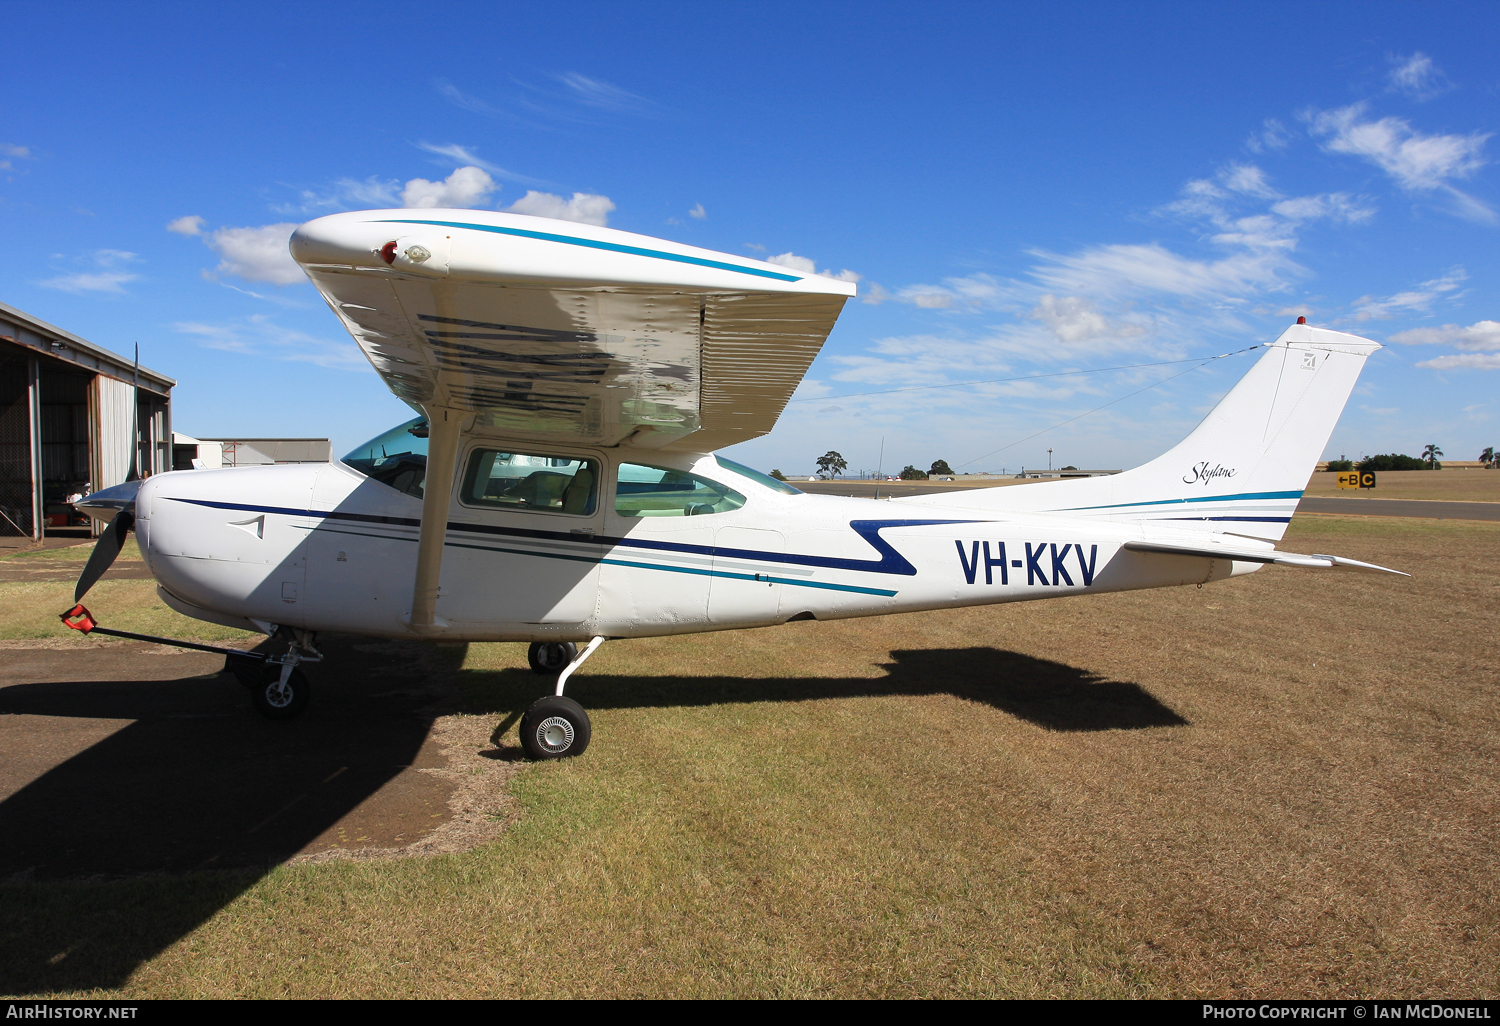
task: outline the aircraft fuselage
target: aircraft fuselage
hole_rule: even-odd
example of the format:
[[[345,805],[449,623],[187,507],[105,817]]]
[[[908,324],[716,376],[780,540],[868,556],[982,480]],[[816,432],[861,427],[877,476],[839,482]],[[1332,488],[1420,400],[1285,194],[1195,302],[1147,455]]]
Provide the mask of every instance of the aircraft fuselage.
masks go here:
[[[460,479],[450,506],[437,611],[443,641],[554,641],[653,636],[778,624],[791,619],[831,619],[1206,582],[1257,569],[1258,563],[1141,553],[1121,548],[1147,531],[1141,525],[1031,513],[1001,513],[877,500],[780,492],[724,469],[712,455],[652,453],[652,463],[726,485],[743,504],[720,512],[703,503],[672,515],[641,515],[617,475],[621,461],[644,458],[601,449],[567,452],[599,477],[590,510],[505,509],[468,502]],[[142,549],[166,603],[193,617],[240,627],[283,626],[391,638],[413,638],[409,623],[423,501],[339,463],[169,473],[148,479],[136,500],[136,526]],[[1151,538],[1175,532],[1154,526]]]

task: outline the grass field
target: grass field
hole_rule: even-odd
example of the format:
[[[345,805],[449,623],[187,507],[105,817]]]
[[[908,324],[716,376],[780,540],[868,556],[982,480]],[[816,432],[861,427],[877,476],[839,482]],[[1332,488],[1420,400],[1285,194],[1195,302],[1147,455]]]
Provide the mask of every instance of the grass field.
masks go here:
[[[1336,473],[1313,473],[1304,494],[1323,496],[1368,496],[1378,498],[1500,502],[1500,470],[1456,469],[1454,470],[1381,472],[1377,474],[1377,487],[1370,490],[1338,489]]]
[[[513,823],[497,841],[457,854],[392,861],[297,863],[258,873],[0,887],[0,964],[23,950],[56,950],[55,967],[140,949],[139,965],[114,995],[135,997],[1034,996],[1495,997],[1500,990],[1500,701],[1491,646],[1500,624],[1496,573],[1500,524],[1298,517],[1284,547],[1343,554],[1411,571],[1409,579],[1274,568],[1214,586],[605,645],[568,689],[593,715],[594,743],[582,759],[522,767],[510,784]],[[471,715],[504,726],[539,690],[520,645],[472,645],[452,680]],[[197,922],[161,951],[146,944],[144,922]],[[148,610],[149,582],[118,581],[121,602],[131,587]],[[94,923],[77,941],[56,923]]]
[[[0,567],[19,575],[34,571],[37,579],[0,579],[0,641],[66,637],[82,643],[77,633],[62,626],[57,615],[73,606],[74,585],[95,545],[87,540],[79,545],[23,552],[0,560]],[[248,632],[187,618],[168,608],[156,595],[154,582],[147,580],[104,580],[97,583],[84,599],[91,609],[108,610],[104,625],[120,630],[181,638],[218,641],[243,639],[253,636]],[[113,567],[139,569],[144,575],[145,565],[133,534]],[[105,645],[122,643],[96,634],[88,643]]]

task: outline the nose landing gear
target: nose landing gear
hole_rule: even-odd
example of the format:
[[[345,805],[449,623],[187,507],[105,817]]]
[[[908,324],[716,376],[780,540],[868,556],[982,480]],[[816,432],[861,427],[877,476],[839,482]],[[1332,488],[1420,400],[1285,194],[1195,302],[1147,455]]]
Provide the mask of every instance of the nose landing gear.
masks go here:
[[[591,738],[591,726],[587,713],[576,701],[562,696],[567,679],[603,644],[604,637],[594,637],[580,654],[573,642],[533,643],[528,653],[528,660],[534,672],[542,674],[560,671],[554,695],[545,696],[532,703],[520,720],[520,738],[523,749],[530,758],[540,760],[574,757],[583,753]]]

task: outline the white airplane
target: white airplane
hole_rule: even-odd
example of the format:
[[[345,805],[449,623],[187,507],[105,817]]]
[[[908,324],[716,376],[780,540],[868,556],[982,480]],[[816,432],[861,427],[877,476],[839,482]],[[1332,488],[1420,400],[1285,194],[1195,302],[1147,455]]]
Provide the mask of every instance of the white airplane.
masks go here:
[[[1204,583],[1249,573],[1267,564],[1397,573],[1352,559],[1276,549],[1374,341],[1301,323],[1287,329],[1186,440],[1153,462],[1116,476],[953,492],[887,501],[807,494],[713,452],[770,431],[856,287],[824,276],[605,228],[506,213],[426,209],[355,212],[318,218],[295,231],[290,250],[393,392],[421,412],[334,463],[166,473],[103,490],[78,505],[108,525],[78,585],[77,602],[110,563],[133,526],[163,602],[186,616],[283,638],[284,653],[228,658],[264,715],[287,719],[306,707],[310,687],[298,664],[320,660],[315,637],[325,631],[388,638],[530,642],[531,668],[558,680],[521,718],[521,744],[534,759],[579,755],[591,740],[588,714],[563,692],[568,679],[604,641]],[[64,615],[69,625],[108,632],[80,605]]]

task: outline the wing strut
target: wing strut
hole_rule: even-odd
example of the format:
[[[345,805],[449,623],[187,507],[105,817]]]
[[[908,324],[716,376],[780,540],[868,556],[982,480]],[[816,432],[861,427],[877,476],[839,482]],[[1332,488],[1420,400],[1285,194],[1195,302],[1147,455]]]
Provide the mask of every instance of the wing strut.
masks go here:
[[[418,541],[417,563],[409,624],[411,631],[420,634],[435,634],[447,629],[449,624],[436,615],[436,610],[455,468],[465,416],[461,411],[432,409],[428,411],[429,436],[420,533]]]

